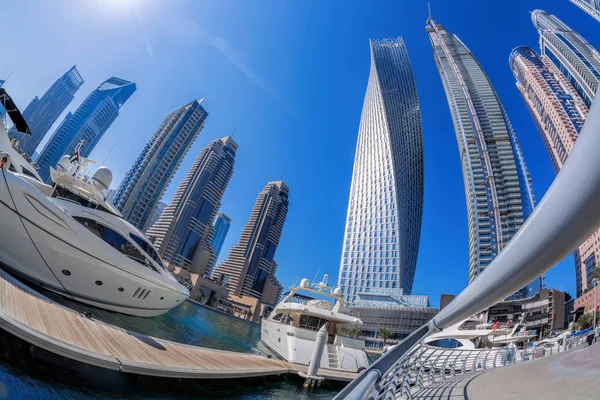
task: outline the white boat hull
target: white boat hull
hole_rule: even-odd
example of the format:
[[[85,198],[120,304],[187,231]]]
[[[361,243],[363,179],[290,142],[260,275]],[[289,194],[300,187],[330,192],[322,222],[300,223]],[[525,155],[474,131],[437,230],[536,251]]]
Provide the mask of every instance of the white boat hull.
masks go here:
[[[0,172],[0,262],[11,271],[33,282],[65,296],[93,306],[137,316],[155,316],[165,313],[185,300],[188,295],[187,290],[178,284],[172,284],[163,276],[154,276],[144,270],[144,266],[117,252],[72,218],[32,185],[9,172]]]
[[[317,331],[295,327],[264,318],[261,324],[261,340],[282,359],[289,362],[304,365],[309,365],[315,345]],[[356,372],[368,367],[370,363],[368,356],[364,349],[364,341],[336,335],[332,343],[328,343],[321,357],[320,368],[337,369]]]

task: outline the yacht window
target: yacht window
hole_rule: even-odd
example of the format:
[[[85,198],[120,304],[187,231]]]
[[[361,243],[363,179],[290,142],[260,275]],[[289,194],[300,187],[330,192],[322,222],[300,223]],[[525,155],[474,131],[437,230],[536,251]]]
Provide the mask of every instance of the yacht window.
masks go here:
[[[93,233],[124,255],[157,272],[158,271],[144,256],[135,246],[124,237],[112,229],[97,222],[91,219],[79,217],[72,217],[77,221],[87,228]]]
[[[282,317],[282,315],[283,314],[280,313],[276,314],[273,318],[273,320],[278,321],[280,321]]]
[[[39,181],[39,179],[30,171],[23,167],[22,168],[23,175],[25,175],[36,180],[37,181]]]
[[[14,166],[13,164],[10,164],[8,169],[10,170],[8,171],[14,172],[16,173],[17,171]]]
[[[453,338],[445,338],[443,339],[435,340],[427,343],[429,346],[443,348],[458,348],[463,346],[463,344],[457,340]]]
[[[326,322],[327,324],[327,320],[312,316],[305,315],[301,315],[300,318],[299,324],[300,328],[302,328],[314,330],[319,330]]]
[[[143,239],[134,234],[130,233],[130,236],[142,249],[144,251],[155,261],[164,269],[166,269],[165,268],[158,254],[152,245]]]
[[[56,185],[52,197],[63,198],[67,200],[73,201],[85,207],[95,209],[97,205],[88,200],[60,186]]]
[[[96,208],[98,210],[112,214],[114,214],[114,212],[110,210],[99,204]]]

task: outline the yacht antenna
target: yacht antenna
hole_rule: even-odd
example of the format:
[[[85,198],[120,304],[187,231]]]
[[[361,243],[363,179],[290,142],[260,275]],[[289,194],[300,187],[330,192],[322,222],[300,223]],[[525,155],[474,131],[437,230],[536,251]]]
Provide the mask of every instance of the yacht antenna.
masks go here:
[[[106,161],[116,146],[119,142],[120,141],[120,137],[119,137],[112,147],[109,152],[105,158],[102,162],[101,165],[104,165]]]
[[[312,283],[315,283],[316,281],[316,279],[320,270],[322,266],[322,264],[321,264],[318,269],[317,272],[316,272],[314,277]]]

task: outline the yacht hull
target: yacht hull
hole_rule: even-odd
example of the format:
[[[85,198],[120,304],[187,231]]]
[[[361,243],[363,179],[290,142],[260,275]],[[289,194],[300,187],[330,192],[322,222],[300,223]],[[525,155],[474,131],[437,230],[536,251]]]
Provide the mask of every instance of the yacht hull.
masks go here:
[[[295,327],[264,318],[261,323],[261,341],[281,358],[289,362],[304,365],[309,365],[315,346],[317,331]],[[356,372],[368,367],[370,363],[368,356],[364,350],[364,341],[349,338],[336,335],[334,339],[328,341],[322,355],[320,363],[321,368],[337,369]]]
[[[165,313],[185,300],[189,293],[177,284],[169,284],[164,277],[153,278],[144,268],[106,245],[36,188],[12,173],[1,171],[0,176],[0,262],[13,272],[28,280],[67,297],[96,307],[137,316],[155,316]]]

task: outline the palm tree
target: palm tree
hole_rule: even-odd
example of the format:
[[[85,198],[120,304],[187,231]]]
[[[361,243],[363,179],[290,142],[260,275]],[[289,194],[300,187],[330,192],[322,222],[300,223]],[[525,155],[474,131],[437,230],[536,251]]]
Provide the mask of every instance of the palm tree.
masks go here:
[[[347,325],[349,326],[345,326],[342,330],[343,334],[351,338],[358,338],[361,334],[362,333],[360,329],[355,325]]]
[[[382,339],[384,348],[386,345],[388,340],[392,338],[394,336],[394,332],[389,328],[388,328],[383,327],[379,329],[379,335]]]
[[[580,316],[577,321],[577,326],[579,330],[583,330],[588,328],[592,326],[593,322],[593,313],[587,313]]]

